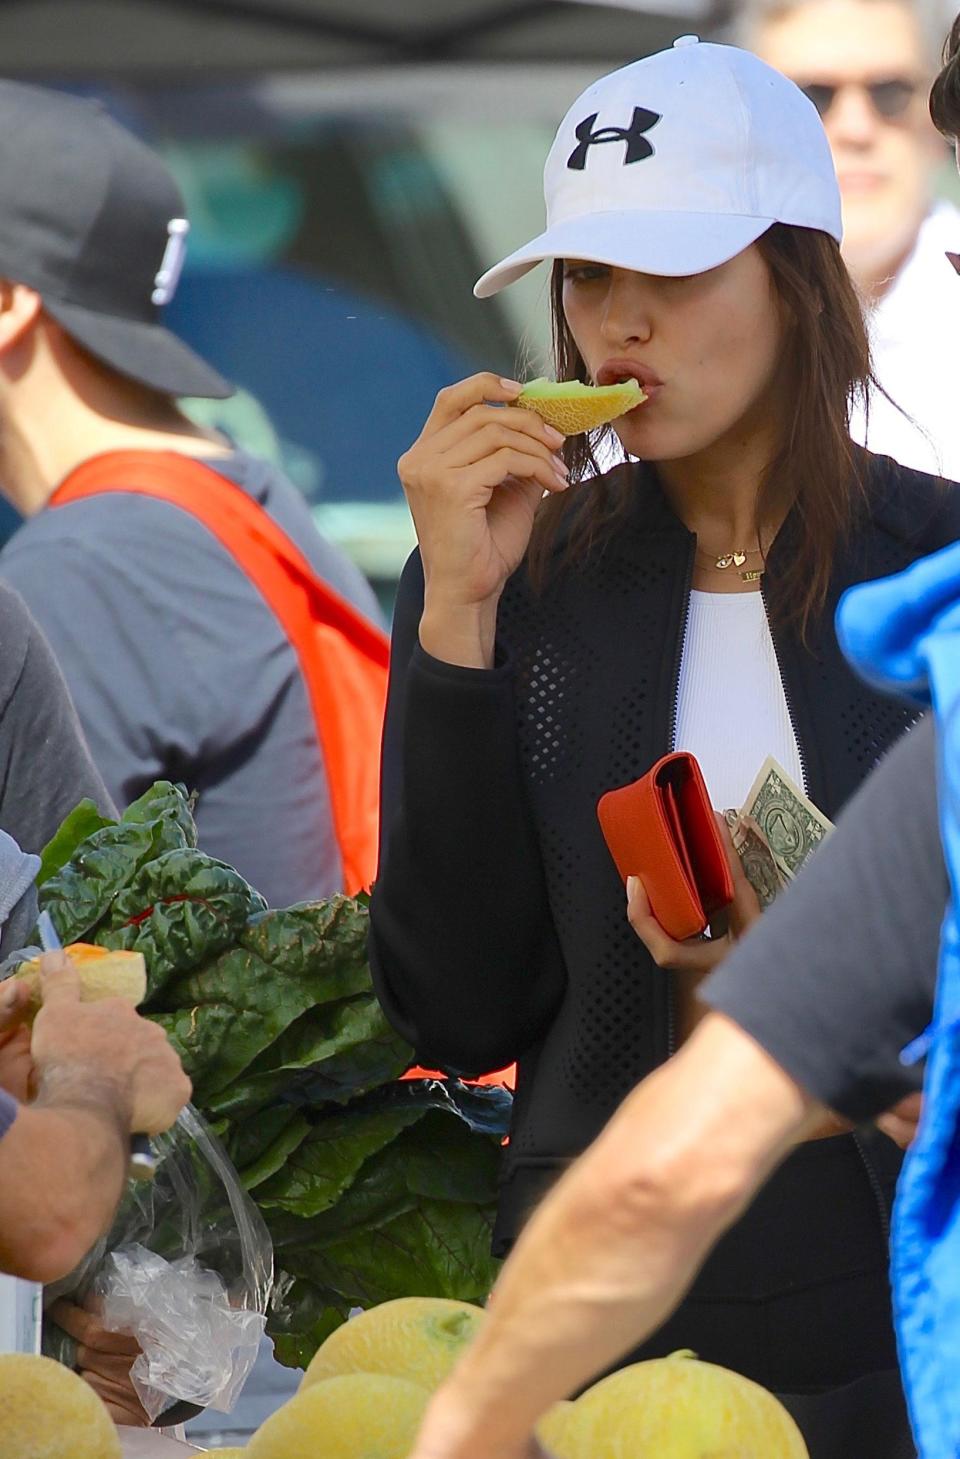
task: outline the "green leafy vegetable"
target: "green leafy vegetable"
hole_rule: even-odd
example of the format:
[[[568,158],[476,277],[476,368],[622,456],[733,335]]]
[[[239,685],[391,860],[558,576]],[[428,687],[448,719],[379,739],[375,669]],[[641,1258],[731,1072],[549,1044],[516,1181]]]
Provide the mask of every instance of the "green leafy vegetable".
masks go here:
[[[36,879],[38,887],[43,885],[69,861],[80,844],[97,831],[116,823],[101,815],[97,805],[90,799],[83,799],[65,820],[53,838],[44,849],[39,872]]]
[[[74,811],[45,851],[41,897],[65,943],[79,938],[143,952],[148,966],[148,1014],[165,1028],[194,1083],[194,1101],[216,1130],[269,1227],[279,1268],[268,1326],[280,1360],[301,1366],[353,1307],[404,1295],[439,1295],[483,1302],[496,1274],[490,1248],[501,1140],[509,1125],[510,1095],[495,1088],[472,1089],[448,1080],[397,1081],[412,1060],[412,1051],[388,1024],[374,994],[367,959],[367,899],[338,897],[272,911],[234,869],[198,851],[189,798],[181,787],[161,781],[127,810],[119,823],[105,822],[89,801]]]

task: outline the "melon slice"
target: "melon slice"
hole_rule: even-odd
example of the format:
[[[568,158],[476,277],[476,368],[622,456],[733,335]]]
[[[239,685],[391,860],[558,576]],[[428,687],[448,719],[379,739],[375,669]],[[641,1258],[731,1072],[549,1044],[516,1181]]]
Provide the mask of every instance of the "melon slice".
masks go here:
[[[119,997],[137,1007],[146,996],[146,968],[143,954],[134,951],[110,950],[86,943],[74,943],[64,949],[77,968],[80,982],[80,998],[82,1002],[92,1002],[111,997]],[[21,964],[14,976],[27,983],[30,991],[29,1019],[38,1012],[42,1002],[39,966],[39,959],[32,959]]]
[[[319,1382],[301,1391],[264,1422],[251,1439],[245,1452],[247,1459],[408,1459],[430,1397],[427,1390],[403,1379],[381,1374],[353,1373]]]
[[[538,414],[549,424],[565,435],[573,435],[594,429],[613,420],[645,401],[647,397],[635,379],[608,386],[590,386],[577,381],[555,382],[542,378],[528,383],[514,404]]]
[[[304,1376],[302,1389],[334,1376],[349,1373],[386,1374],[406,1379],[433,1392],[447,1376],[484,1319],[483,1309],[468,1303],[446,1298],[407,1297],[385,1302],[362,1312],[333,1331],[317,1351]]]
[[[0,1358],[0,1459],[78,1459],[121,1459],[121,1446],[117,1432],[106,1408],[92,1388],[71,1370],[48,1358],[23,1354],[2,1354]]]

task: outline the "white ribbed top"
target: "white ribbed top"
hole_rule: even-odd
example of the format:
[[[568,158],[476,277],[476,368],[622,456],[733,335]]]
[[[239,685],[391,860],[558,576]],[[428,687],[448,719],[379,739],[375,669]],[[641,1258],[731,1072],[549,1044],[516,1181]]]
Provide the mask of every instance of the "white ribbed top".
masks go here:
[[[759,591],[723,594],[694,590],[691,596],[678,690],[676,749],[690,751],[698,759],[715,809],[740,808],[766,756],[773,755],[799,786],[804,784],[799,752],[790,719],[762,595]]]

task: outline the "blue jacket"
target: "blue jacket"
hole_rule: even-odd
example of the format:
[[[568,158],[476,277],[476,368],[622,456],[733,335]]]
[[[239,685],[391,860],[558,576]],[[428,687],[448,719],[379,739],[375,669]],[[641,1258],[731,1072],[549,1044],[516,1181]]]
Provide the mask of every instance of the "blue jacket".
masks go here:
[[[850,661],[869,683],[933,706],[938,730],[940,823],[952,894],[942,930],[939,978],[932,1026],[903,1056],[907,1059],[928,1053],[923,1114],[899,1183],[893,1226],[893,1284],[898,1346],[913,1429],[922,1459],[957,1459],[960,1454],[960,546],[959,542],[917,562],[898,575],[850,591],[839,604],[838,637]]]

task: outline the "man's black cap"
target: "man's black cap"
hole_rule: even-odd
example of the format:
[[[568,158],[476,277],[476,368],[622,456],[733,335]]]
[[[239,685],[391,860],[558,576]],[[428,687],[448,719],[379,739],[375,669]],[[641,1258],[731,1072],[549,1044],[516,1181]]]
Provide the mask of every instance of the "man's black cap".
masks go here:
[[[180,191],[161,159],[141,141],[116,123],[99,103],[20,83],[0,80],[0,277],[32,287],[41,295],[45,310],[77,342],[119,373],[168,395],[224,398],[233,393],[230,384],[161,323],[161,307],[172,297],[182,266],[188,228]]]

